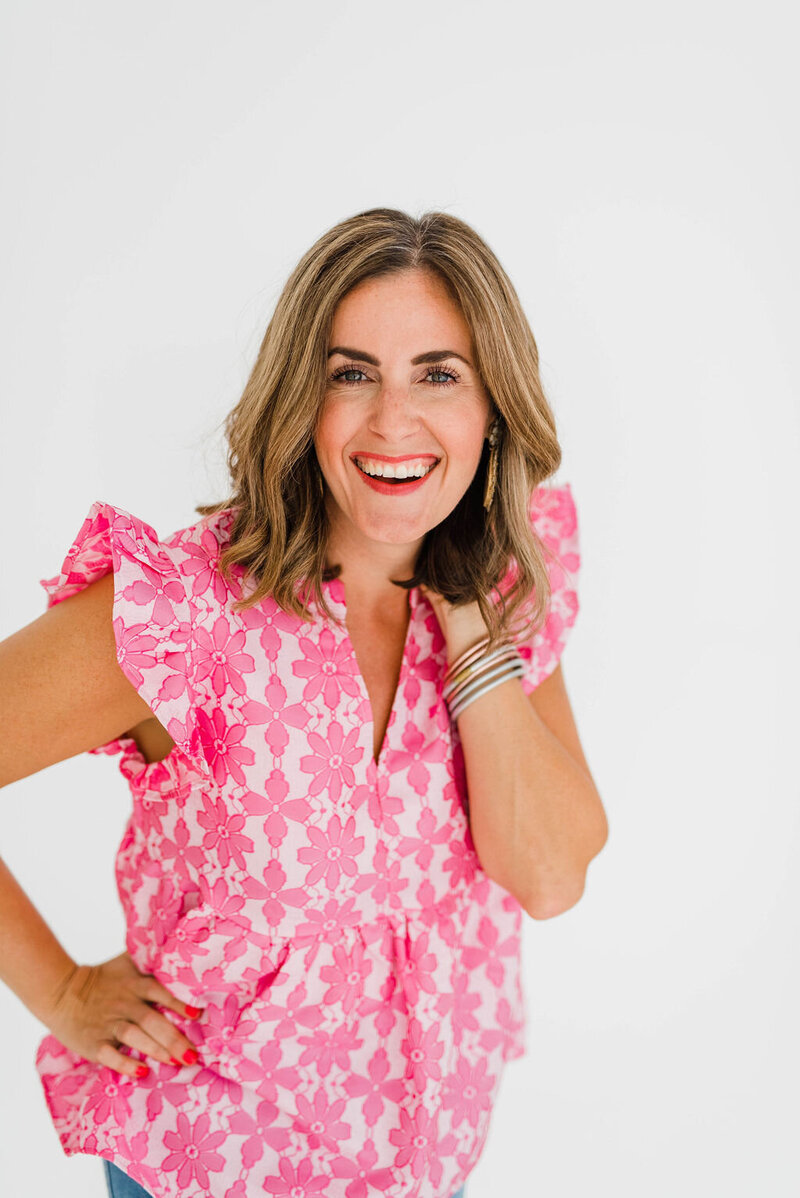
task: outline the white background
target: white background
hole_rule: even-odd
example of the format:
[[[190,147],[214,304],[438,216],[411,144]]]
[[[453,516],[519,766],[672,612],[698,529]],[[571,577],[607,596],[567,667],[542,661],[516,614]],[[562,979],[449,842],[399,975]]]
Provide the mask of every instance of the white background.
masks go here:
[[[540,347],[543,381],[557,418],[565,458],[555,482],[571,481],[582,525],[581,611],[563,665],[585,750],[610,818],[610,841],[590,867],[584,899],[560,918],[525,923],[529,1055],[507,1067],[485,1152],[467,1184],[468,1198],[711,1198],[794,1198],[800,1190],[796,1151],[798,1042],[797,530],[798,418],[796,373],[798,245],[797,72],[786,4],[494,3],[258,3],[6,3],[2,10],[2,403],[3,637],[45,610],[39,579],[55,574],[93,499],[136,513],[163,536],[195,520],[194,505],[226,495],[220,423],[239,396],[276,298],[294,262],[327,227],[370,206],[447,210],[469,221],[494,249],[516,285]],[[12,785],[0,797],[0,851],[73,956],[91,963],[120,952],[123,925],[111,870],[129,799],[114,758],[79,756]],[[32,1062],[44,1029],[5,987],[0,995],[0,1189],[11,1198],[103,1198],[100,1161],[61,1154]]]

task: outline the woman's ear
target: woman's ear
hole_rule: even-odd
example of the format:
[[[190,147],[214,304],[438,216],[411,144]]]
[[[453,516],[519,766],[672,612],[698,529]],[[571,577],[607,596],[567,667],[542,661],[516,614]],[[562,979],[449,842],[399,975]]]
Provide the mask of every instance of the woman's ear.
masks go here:
[[[489,411],[486,420],[484,437],[488,439],[493,427],[500,421],[500,412],[490,394],[489,396]]]

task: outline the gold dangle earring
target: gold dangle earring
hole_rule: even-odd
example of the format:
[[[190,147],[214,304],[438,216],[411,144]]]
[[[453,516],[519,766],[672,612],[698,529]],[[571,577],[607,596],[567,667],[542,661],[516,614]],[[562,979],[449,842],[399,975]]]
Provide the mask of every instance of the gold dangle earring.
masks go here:
[[[486,510],[490,509],[496,486],[499,433],[499,418],[492,423],[488,439],[490,448],[483,505]]]

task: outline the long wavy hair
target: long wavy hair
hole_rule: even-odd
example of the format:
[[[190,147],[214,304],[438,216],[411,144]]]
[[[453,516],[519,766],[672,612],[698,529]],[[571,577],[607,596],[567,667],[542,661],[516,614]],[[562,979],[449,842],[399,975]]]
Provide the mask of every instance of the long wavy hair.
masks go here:
[[[513,285],[491,249],[467,223],[444,212],[430,211],[417,218],[391,208],[374,208],[347,218],[322,235],[300,260],[282,290],[241,398],[224,421],[231,492],[224,501],[195,507],[203,516],[234,508],[229,540],[220,554],[219,570],[231,586],[233,565],[241,566],[254,585],[231,605],[238,612],[271,595],[284,610],[311,620],[310,599],[333,620],[321,583],[340,574],[341,566],[325,567],[329,525],[325,502],[325,485],[312,442],[325,391],[329,338],[335,307],[356,286],[369,278],[418,269],[434,272],[444,282],[471,330],[476,367],[499,421],[496,493],[488,513],[483,505],[489,447],[487,440],[473,480],[455,509],[425,536],[411,579],[391,581],[406,590],[423,584],[456,606],[477,601],[493,642],[521,630],[534,631],[543,623],[551,594],[545,560],[548,551],[532,527],[530,511],[533,490],[558,469],[561,459],[554,418],[540,382],[537,345]]]

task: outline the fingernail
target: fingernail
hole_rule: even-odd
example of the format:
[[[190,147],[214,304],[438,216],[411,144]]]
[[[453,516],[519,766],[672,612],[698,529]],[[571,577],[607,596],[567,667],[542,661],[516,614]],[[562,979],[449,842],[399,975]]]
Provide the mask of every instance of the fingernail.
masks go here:
[[[170,1058],[170,1063],[177,1067],[181,1067],[182,1063],[173,1057]]]
[[[183,1060],[188,1064],[194,1064],[197,1060],[198,1055],[196,1051],[192,1049],[188,1049],[183,1055]]]
[[[193,1006],[187,1005],[186,1008],[186,1013],[187,1017],[191,1019],[195,1019],[199,1018],[202,1012],[200,1008],[197,1008]]]
[[[135,1076],[138,1078],[142,1078],[146,1076],[149,1072],[149,1067],[144,1064],[140,1064],[136,1066]]]

